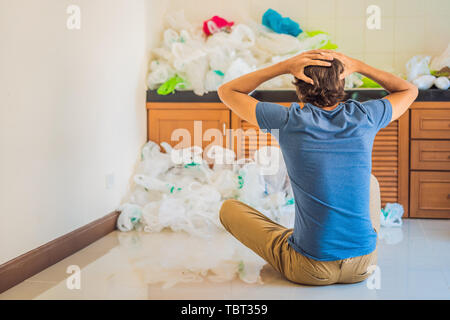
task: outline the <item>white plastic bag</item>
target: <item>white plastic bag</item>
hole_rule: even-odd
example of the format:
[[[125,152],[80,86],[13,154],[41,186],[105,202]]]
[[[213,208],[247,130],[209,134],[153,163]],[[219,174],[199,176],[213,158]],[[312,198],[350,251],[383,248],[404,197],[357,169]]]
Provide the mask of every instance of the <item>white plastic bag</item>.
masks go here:
[[[216,72],[216,71],[211,70],[207,72],[205,78],[205,90],[208,91],[217,91],[217,90],[223,82],[224,77]]]
[[[150,72],[147,79],[147,84],[150,89],[155,89],[175,75],[175,71],[167,62],[155,60],[151,62],[150,67]]]
[[[401,204],[395,203],[387,203],[385,207],[380,214],[381,214],[380,224],[381,226],[390,227],[398,227],[402,226],[402,218],[404,211],[403,207]]]
[[[422,75],[413,80],[412,83],[416,86],[421,90],[425,90],[430,89],[433,85],[436,79],[436,77],[431,75]]]
[[[238,58],[232,62],[226,71],[225,74],[223,81],[225,83],[239,77],[243,75],[251,72],[254,71],[254,68],[250,67],[242,58]]]
[[[239,199],[244,202],[251,206],[256,207],[261,206],[261,201],[264,196],[265,189],[265,185],[263,177],[262,178],[260,167],[255,163],[248,163],[243,166],[239,171],[239,175],[242,177],[243,183],[240,193]]]
[[[407,80],[411,82],[417,78],[422,75],[428,75],[430,74],[429,65],[431,57],[429,56],[425,56],[417,55],[412,58],[408,61],[406,65],[407,73]]]
[[[363,85],[362,76],[358,73],[352,73],[345,78],[345,87],[348,88],[357,88]]]
[[[447,90],[450,86],[450,80],[446,77],[438,77],[434,82],[435,86],[440,89],[443,90]]]
[[[273,32],[266,32],[256,39],[256,44],[262,49],[274,55],[284,55],[299,52],[304,49],[298,38],[291,36],[287,34],[281,34]]]
[[[256,38],[254,33],[252,29],[248,26],[244,24],[236,24],[232,30],[230,37],[232,40],[235,47],[236,48],[240,49],[240,50],[249,48],[253,46],[254,46]]]
[[[314,36],[310,37],[305,33],[303,33],[299,35],[298,39],[300,40],[301,46],[300,50],[304,51],[318,49],[322,47],[327,44],[330,40],[330,36],[329,35],[324,33],[320,33]]]
[[[127,232],[133,230],[134,226],[138,223],[141,217],[142,213],[142,208],[139,206],[134,204],[126,203],[125,203],[117,210],[121,212],[118,218],[117,223],[117,227],[120,231],[125,232]]]
[[[164,172],[175,165],[173,162],[169,152],[167,153],[162,153],[160,146],[152,141],[148,141],[144,146],[141,153],[141,161],[138,166],[137,173],[144,173],[148,176],[155,177]],[[167,151],[172,150],[168,144],[163,143]]]

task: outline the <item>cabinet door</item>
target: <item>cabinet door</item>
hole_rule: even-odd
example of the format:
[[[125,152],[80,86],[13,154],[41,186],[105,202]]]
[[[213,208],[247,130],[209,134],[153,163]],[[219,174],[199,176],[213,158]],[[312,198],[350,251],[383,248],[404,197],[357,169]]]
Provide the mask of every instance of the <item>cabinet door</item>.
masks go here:
[[[204,150],[208,145],[217,144],[225,146],[225,130],[230,128],[230,111],[226,110],[202,109],[187,109],[183,110],[167,109],[150,109],[148,112],[148,139],[157,143],[166,142],[177,148],[186,148],[194,145],[201,146]]]
[[[411,172],[411,198],[410,217],[425,218],[450,218],[450,172]]]

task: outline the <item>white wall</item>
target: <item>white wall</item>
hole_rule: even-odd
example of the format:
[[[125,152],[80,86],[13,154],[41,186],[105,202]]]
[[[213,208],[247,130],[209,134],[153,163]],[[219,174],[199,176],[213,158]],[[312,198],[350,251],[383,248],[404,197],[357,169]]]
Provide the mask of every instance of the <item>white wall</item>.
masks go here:
[[[153,43],[151,30],[162,23],[147,18],[148,9],[146,0],[38,0],[0,0],[0,215],[0,264],[103,216],[114,210],[125,194],[133,168],[138,158],[140,148],[146,139],[145,78],[147,62],[147,44]],[[66,27],[66,9],[69,4],[78,4],[81,9],[81,30],[69,31]],[[104,177],[113,173],[116,181],[112,189],[106,189]],[[162,16],[152,8],[153,17]]]

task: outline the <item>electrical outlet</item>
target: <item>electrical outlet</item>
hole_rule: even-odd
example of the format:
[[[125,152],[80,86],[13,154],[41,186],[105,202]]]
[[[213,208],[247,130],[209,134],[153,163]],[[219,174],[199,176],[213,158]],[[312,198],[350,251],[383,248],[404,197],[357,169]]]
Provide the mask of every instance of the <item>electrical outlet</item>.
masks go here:
[[[112,189],[114,187],[115,181],[115,177],[114,173],[110,173],[105,176],[105,186],[107,190]]]

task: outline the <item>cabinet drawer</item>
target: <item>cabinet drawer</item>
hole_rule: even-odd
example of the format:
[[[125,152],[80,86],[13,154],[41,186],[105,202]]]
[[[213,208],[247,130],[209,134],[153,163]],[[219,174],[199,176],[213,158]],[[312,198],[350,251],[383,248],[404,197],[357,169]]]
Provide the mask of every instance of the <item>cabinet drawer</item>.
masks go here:
[[[167,109],[150,109],[148,113],[148,139],[158,143],[164,142],[168,143],[176,148],[186,148],[195,145],[201,146],[204,149],[210,145],[215,144],[226,146],[226,136],[224,136],[225,129],[230,129],[230,112],[227,110],[203,109],[185,109],[181,110]]]
[[[450,218],[450,172],[411,172],[411,192],[410,197],[411,201],[410,208],[410,217],[427,218]]]
[[[443,109],[441,110],[412,110],[411,121],[411,138],[416,139],[450,139],[450,109]]]
[[[411,170],[445,170],[450,171],[450,141],[441,141],[419,140],[411,140]]]

